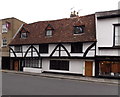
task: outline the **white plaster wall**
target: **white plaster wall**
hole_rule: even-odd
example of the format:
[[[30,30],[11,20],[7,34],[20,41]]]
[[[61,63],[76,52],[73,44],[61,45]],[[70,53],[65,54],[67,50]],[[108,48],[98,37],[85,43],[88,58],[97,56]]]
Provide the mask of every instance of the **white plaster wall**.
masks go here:
[[[89,57],[91,57],[95,56],[95,50],[90,50],[86,56]]]
[[[83,57],[83,55],[86,50],[93,42],[88,42],[90,43],[83,43],[83,53],[71,53],[71,44],[62,44],[68,51],[69,52],[71,56],[76,56]],[[51,44],[49,45],[50,49],[49,47],[49,52],[52,53],[52,52],[57,45],[58,44]],[[95,55],[95,46],[94,48],[93,46],[92,51],[90,51],[90,53],[86,54],[91,57]],[[66,52],[65,51],[61,51],[61,56],[68,56]],[[57,51],[52,55],[54,56],[58,56],[59,54],[59,52]],[[62,47],[61,50],[64,50]],[[58,49],[57,48],[57,50],[58,50]],[[94,49],[94,50],[93,51],[93,49]]]
[[[30,52],[28,53],[27,53],[26,57],[31,57],[31,52]]]
[[[33,45],[38,51],[39,53],[39,45]]]
[[[49,47],[49,53],[50,51],[49,56],[51,54],[57,45],[58,44],[50,44]],[[69,54],[71,50],[71,44],[61,44],[68,50]],[[61,51],[61,56],[68,56],[66,52],[67,51]],[[55,51],[53,55],[54,56],[59,56],[59,52],[57,51]],[[65,50],[62,48],[61,46],[61,50]],[[58,48],[55,50],[59,50],[59,48]]]
[[[84,60],[73,59],[71,60],[70,61],[70,67],[69,68],[71,73],[82,74],[83,74],[83,70]]]
[[[58,44],[49,44],[49,54],[51,54],[53,50],[54,50],[57,45]]]
[[[37,52],[33,52],[33,57],[38,57],[38,56]]]
[[[93,68],[92,76],[95,76],[95,62],[93,60],[93,67],[92,70]]]
[[[42,73],[42,69],[40,68],[36,68],[24,67],[23,70],[25,72],[38,73]]]
[[[71,44],[63,44],[63,46],[65,46],[69,53],[70,51],[71,53]]]
[[[99,50],[99,55],[102,56],[118,56],[118,52],[120,52],[120,50],[116,49],[108,49],[110,50],[106,49],[104,50]]]
[[[16,53],[17,58],[18,57],[22,57],[22,53]]]
[[[91,42],[87,43],[83,43],[83,52],[87,51],[85,50],[94,42]]]
[[[10,53],[10,57],[15,57],[13,53]]]
[[[83,53],[71,53],[71,44],[63,44],[66,49],[67,49],[71,56],[76,56],[83,57],[83,55],[86,50],[92,43],[92,42],[88,43],[83,43]],[[49,44],[49,47],[47,55],[46,53],[41,53],[40,56],[43,57],[49,57],[50,55],[53,51],[57,45],[58,44]],[[27,51],[30,46],[31,45],[23,45],[22,48],[23,52],[23,56],[24,56],[26,51]],[[94,51],[96,50],[91,50],[93,51],[90,51],[90,53],[86,54],[91,57],[94,56]],[[67,57],[68,56],[66,52],[67,51],[61,51],[61,56],[66,56]],[[54,56],[59,56],[59,52],[57,51],[55,51],[53,55]],[[30,49],[27,54],[26,56],[29,57],[31,56],[31,51],[30,53],[31,49]],[[39,52],[39,45],[34,45],[34,46]],[[34,52],[33,55],[35,57],[37,57],[38,56],[36,52]],[[23,57],[19,54],[18,55],[19,57]],[[61,46],[61,50],[65,50],[62,48]],[[14,51],[14,47],[12,47],[13,49]],[[58,47],[57,50],[59,49]],[[35,51],[34,48],[33,50]]]
[[[97,34],[97,39],[98,43],[97,41],[98,47],[112,47],[113,45],[113,35],[114,29],[112,28],[114,28],[113,24],[117,24],[118,22],[118,18],[110,18],[106,19],[98,19],[97,21],[96,32],[97,30],[96,36]]]
[[[31,45],[23,45],[22,48],[23,52],[26,52],[30,46]]]
[[[92,76],[95,76],[95,64],[94,60],[89,60],[75,59],[66,59],[69,60],[69,71],[59,70],[50,70],[49,67],[50,63],[50,59],[43,59],[42,64],[42,71],[56,72],[62,73],[66,73],[79,74],[85,75],[85,61],[93,61],[93,71]],[[55,59],[58,60],[60,59]]]
[[[43,59],[42,62],[42,71],[49,71],[49,59]]]
[[[15,57],[13,53],[12,54],[12,50],[10,50],[10,57]],[[14,50],[14,46],[10,46],[13,50]]]
[[[10,46],[10,49],[11,47],[14,51],[14,46]]]
[[[96,50],[96,54],[100,56],[104,55],[105,56],[118,56],[118,50],[116,49],[111,49],[113,50],[109,49],[105,50],[106,49],[100,50],[99,51],[98,47],[112,47],[113,46],[113,42],[114,28],[113,24],[118,24],[118,19],[120,19],[120,18],[108,18],[106,19],[96,19],[96,31],[97,45],[95,46],[97,46]]]

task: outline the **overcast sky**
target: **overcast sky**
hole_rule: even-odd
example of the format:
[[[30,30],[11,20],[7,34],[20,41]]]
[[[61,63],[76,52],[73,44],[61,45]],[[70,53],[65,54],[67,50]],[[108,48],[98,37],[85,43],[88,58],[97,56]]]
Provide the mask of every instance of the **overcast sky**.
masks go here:
[[[80,16],[90,14],[101,11],[105,11],[118,9],[118,3],[120,0],[0,0],[0,19],[8,18],[10,17],[14,17],[19,19],[27,23],[37,22],[37,21],[54,20],[64,18],[69,18],[71,11],[75,10],[78,11]]]

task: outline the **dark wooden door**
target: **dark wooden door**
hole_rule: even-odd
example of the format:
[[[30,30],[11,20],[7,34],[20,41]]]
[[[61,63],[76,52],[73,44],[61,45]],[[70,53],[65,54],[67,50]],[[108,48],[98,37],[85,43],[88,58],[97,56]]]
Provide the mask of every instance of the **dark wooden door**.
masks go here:
[[[92,76],[92,75],[93,69],[92,71],[93,65],[93,61],[85,61],[85,76],[89,76],[88,77]]]
[[[17,60],[15,61],[14,62],[14,70],[18,71],[19,69],[19,61]]]

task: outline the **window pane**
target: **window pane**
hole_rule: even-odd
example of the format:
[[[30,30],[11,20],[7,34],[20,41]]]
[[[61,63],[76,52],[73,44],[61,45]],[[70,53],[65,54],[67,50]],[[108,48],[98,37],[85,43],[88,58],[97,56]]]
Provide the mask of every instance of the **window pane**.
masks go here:
[[[5,23],[3,26],[2,24],[2,33],[8,32],[8,29]]]
[[[74,30],[74,34],[78,34],[83,33],[83,27],[81,26],[77,27],[75,27]]]
[[[21,33],[21,38],[26,38],[27,37],[27,33]]]
[[[21,46],[15,46],[15,52],[21,52]]]
[[[39,52],[42,53],[48,53],[48,44],[40,44],[39,47]]]
[[[69,71],[69,61],[63,60],[50,60],[50,69],[57,70],[65,70]]]
[[[39,66],[39,59],[37,58],[28,58],[30,59],[26,59],[25,62],[25,67],[29,67],[38,68]]]
[[[52,30],[47,30],[46,32],[46,36],[52,36]]]
[[[7,39],[5,38],[1,41],[3,41],[3,46],[7,46]]]
[[[116,46],[120,46],[120,26],[115,26],[115,44]]]
[[[83,45],[82,43],[72,43],[71,46],[71,53],[82,53],[82,49]]]

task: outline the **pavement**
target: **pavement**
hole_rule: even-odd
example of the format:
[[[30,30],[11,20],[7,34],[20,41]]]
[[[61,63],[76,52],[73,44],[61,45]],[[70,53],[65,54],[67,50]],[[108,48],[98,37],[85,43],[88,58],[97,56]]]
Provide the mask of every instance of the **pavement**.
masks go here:
[[[64,74],[66,75],[62,74],[48,73],[38,73],[24,72],[19,71],[5,70],[0,70],[1,71],[5,73],[9,73],[22,74],[26,75],[39,76],[43,77],[56,78],[63,79],[76,80],[80,81],[95,82],[100,83],[113,84],[120,85],[120,80],[113,79],[101,78],[87,77],[80,76],[76,75],[78,76],[72,75],[68,75]]]

